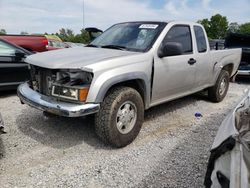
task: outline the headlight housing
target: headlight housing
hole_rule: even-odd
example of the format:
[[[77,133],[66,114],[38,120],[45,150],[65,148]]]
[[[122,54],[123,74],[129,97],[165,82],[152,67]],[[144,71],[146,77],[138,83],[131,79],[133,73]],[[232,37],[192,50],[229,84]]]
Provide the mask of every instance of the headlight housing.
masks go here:
[[[82,88],[66,86],[56,85],[52,85],[52,96],[54,96],[66,99],[74,100],[76,101],[85,102],[86,100],[89,89],[89,86],[81,87]]]
[[[81,102],[85,102],[86,101],[90,85],[91,82],[94,76],[90,73],[81,71],[81,73],[78,69],[78,71],[69,70],[71,71],[61,71],[56,74],[56,80],[52,85],[51,95],[59,98]]]

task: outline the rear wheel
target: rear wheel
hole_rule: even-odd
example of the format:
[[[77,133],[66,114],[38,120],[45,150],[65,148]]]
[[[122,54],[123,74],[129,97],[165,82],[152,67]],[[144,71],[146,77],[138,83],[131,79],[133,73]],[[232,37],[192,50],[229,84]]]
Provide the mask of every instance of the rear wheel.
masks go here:
[[[209,88],[208,91],[208,96],[210,100],[214,102],[218,102],[222,101],[225,97],[227,93],[229,86],[229,75],[228,71],[224,70],[222,70],[217,80],[215,85],[214,86]]]
[[[144,117],[144,106],[143,101],[140,95],[137,91],[132,88],[126,87],[119,87],[112,90],[105,98],[101,106],[100,111],[96,115],[95,122],[95,126],[96,132],[99,138],[103,141],[116,147],[123,147],[131,143],[138,135],[142,125]]]

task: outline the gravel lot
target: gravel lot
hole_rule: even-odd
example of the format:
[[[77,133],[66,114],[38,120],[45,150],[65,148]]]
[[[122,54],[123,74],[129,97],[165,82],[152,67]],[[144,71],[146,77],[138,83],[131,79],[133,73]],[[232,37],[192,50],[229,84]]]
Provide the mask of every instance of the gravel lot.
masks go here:
[[[0,96],[0,111],[5,121],[7,134],[0,136],[0,186],[3,187],[109,187],[203,187],[203,182],[210,149],[218,128],[225,116],[236,104],[243,94],[243,90],[249,87],[250,81],[240,83],[232,83],[227,96],[223,102],[215,104],[210,102],[203,95],[194,95],[152,108],[146,112],[145,122],[137,139],[130,145],[122,149],[114,149],[103,144],[97,138],[94,132],[93,119],[87,118],[72,119],[68,118],[44,118],[41,112],[20,103],[14,92],[10,93],[3,92]],[[199,120],[194,117],[195,111],[204,114]]]

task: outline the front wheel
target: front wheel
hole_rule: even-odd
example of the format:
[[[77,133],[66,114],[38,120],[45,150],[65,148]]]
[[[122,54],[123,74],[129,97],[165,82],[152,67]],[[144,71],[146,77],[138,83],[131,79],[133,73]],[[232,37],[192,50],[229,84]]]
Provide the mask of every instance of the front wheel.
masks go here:
[[[110,91],[108,95],[105,98],[101,105],[100,110],[96,115],[95,120],[95,126],[96,132],[99,138],[103,141],[116,147],[123,147],[131,143],[138,135],[142,125],[144,117],[144,106],[143,101],[139,93],[135,89],[128,87],[119,87]]]
[[[208,91],[208,96],[210,100],[214,102],[218,102],[222,101],[225,97],[227,93],[229,86],[229,75],[228,71],[224,70],[222,70],[217,80],[215,85],[214,86],[209,88]]]

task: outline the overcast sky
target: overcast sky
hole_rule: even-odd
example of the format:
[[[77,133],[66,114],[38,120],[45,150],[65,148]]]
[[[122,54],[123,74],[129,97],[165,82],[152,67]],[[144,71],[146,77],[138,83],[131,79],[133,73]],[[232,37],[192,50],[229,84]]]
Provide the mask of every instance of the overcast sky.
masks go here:
[[[239,23],[250,22],[250,0],[84,0],[84,26],[87,27],[94,26],[102,29],[106,29],[114,23],[126,21],[147,20],[181,20],[196,21],[203,18],[208,18],[217,13],[227,16],[229,22],[237,22]],[[25,31],[29,33],[45,33],[43,32],[53,33],[57,32],[61,27],[73,29],[75,33],[78,33],[83,26],[83,0],[0,0],[0,28],[6,29],[7,33],[20,33],[21,31]]]

